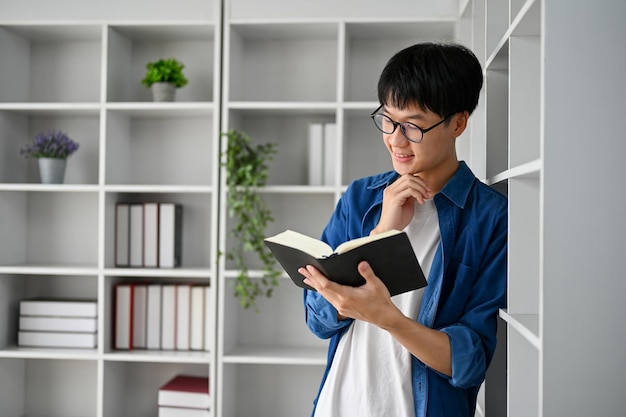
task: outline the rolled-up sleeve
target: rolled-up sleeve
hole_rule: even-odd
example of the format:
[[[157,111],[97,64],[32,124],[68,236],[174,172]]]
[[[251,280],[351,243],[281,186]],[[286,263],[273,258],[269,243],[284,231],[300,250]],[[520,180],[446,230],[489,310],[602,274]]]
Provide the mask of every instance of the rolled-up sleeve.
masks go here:
[[[306,309],[306,323],[311,332],[320,338],[325,339],[332,337],[345,327],[351,323],[353,319],[348,319],[340,321],[337,318],[337,310],[318,293],[314,291],[304,290],[304,302]]]

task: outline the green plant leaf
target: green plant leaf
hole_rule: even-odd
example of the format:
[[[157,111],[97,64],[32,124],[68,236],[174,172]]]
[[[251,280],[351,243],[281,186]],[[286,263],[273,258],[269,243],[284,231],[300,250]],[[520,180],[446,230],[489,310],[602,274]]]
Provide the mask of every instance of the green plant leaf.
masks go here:
[[[277,147],[275,143],[253,145],[249,136],[244,133],[232,129],[222,135],[227,138],[227,146],[222,164],[226,171],[226,182],[228,187],[227,198],[228,215],[236,221],[229,233],[234,241],[233,247],[226,251],[226,259],[233,261],[239,271],[234,286],[234,294],[243,308],[256,307],[256,299],[261,296],[272,297],[274,287],[278,286],[280,274],[275,259],[264,243],[265,231],[268,224],[274,220],[270,210],[265,201],[256,191],[265,185],[268,177],[269,162],[277,151]],[[244,257],[247,252],[254,252],[263,265],[263,278],[259,280],[251,279]]]
[[[174,58],[168,58],[166,59],[160,59],[156,61],[147,63],[146,66],[146,73],[142,83],[148,87],[152,86],[152,84],[162,82],[172,83],[178,88],[182,87],[188,84],[188,80],[183,73],[185,65]]]

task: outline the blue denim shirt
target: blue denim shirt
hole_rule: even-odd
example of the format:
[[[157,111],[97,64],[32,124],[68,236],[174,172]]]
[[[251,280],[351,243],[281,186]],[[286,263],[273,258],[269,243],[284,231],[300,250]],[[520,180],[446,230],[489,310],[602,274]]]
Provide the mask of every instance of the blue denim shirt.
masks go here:
[[[498,309],[506,305],[507,202],[505,197],[479,181],[464,162],[460,162],[457,171],[441,191],[435,195],[434,200],[438,213],[441,241],[434,258],[417,321],[424,325],[444,332],[449,336],[452,360],[452,376],[446,376],[430,368],[412,356],[412,378],[416,417],[473,417],[479,388],[495,350]],[[333,247],[345,241],[368,235],[377,224],[381,214],[384,189],[399,177],[394,171],[357,180],[352,183],[343,195],[322,235],[322,239]],[[307,327],[320,338],[330,338],[327,365],[320,388],[324,383],[340,339],[353,319],[338,321],[336,309],[316,292],[304,290]]]

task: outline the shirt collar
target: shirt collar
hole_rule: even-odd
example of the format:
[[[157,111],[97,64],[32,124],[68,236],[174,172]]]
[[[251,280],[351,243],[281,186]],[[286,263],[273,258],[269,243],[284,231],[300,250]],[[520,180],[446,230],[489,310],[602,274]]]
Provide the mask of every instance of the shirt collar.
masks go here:
[[[459,161],[459,165],[457,170],[443,188],[440,193],[460,208],[464,208],[472,185],[475,179],[475,177],[464,161]],[[400,175],[394,171],[390,171],[380,175],[378,179],[368,186],[368,189],[372,189],[383,188],[394,182]]]
[[[383,188],[394,182],[399,176],[398,172],[393,171],[389,171],[381,175],[366,188],[371,189]]]
[[[446,197],[452,202],[460,208],[464,208],[471,188],[474,182],[475,177],[464,161],[460,161],[459,166],[457,170],[443,188],[440,193]]]

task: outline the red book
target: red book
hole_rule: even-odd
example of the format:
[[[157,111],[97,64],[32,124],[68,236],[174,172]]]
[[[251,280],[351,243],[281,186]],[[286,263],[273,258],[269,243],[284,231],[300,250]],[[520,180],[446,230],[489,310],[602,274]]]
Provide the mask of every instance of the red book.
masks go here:
[[[210,405],[209,386],[208,377],[203,377],[183,375],[178,375],[172,379],[160,388],[158,394],[158,406],[204,409],[209,409]]]
[[[134,284],[117,284],[115,287],[114,310],[114,324],[115,328],[114,337],[114,349],[120,349],[131,350],[133,347],[133,313],[134,291]]]

